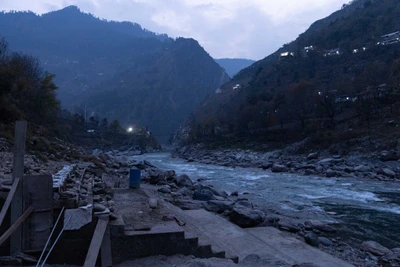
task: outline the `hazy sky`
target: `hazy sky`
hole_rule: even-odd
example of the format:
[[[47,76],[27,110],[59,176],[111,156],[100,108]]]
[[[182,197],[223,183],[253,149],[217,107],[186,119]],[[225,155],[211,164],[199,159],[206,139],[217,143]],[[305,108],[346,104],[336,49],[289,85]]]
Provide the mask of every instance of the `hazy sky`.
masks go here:
[[[191,37],[199,41],[202,46],[215,58],[230,57],[236,57],[256,59],[260,59],[273,52],[284,44],[293,40],[316,20],[325,17],[336,10],[350,0],[0,0],[0,10],[30,10],[36,13],[44,13],[71,5],[77,5],[82,11],[91,13],[98,17],[110,20],[137,22],[147,29],[159,33],[166,33],[172,37]]]

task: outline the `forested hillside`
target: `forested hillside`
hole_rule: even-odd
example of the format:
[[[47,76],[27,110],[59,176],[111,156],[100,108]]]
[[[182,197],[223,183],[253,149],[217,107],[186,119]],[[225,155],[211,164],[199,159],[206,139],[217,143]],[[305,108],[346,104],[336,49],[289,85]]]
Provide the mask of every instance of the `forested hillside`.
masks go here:
[[[400,6],[396,0],[354,0],[327,18],[316,22],[293,42],[285,45],[273,54],[243,70],[228,83],[221,87],[220,93],[211,97],[201,105],[180,132],[180,137],[188,142],[210,140],[223,140],[236,141],[240,140],[283,141],[298,140],[305,137],[314,136],[317,132],[321,137],[327,132],[339,132],[342,137],[346,131],[348,138],[367,134],[374,121],[385,122],[393,120],[397,115],[399,97],[400,63],[400,22]]]
[[[192,110],[208,94],[213,94],[219,86],[229,79],[224,71],[204,50],[195,40],[182,38],[174,39],[142,29],[140,25],[127,22],[115,22],[102,20],[80,11],[77,7],[72,6],[64,9],[39,16],[30,12],[0,13],[0,34],[6,37],[12,50],[19,51],[33,55],[51,72],[56,75],[55,81],[59,87],[58,94],[62,106],[87,117],[93,113],[100,117],[106,117],[110,120],[119,119],[124,126],[133,125],[147,126],[152,133],[166,140]]]

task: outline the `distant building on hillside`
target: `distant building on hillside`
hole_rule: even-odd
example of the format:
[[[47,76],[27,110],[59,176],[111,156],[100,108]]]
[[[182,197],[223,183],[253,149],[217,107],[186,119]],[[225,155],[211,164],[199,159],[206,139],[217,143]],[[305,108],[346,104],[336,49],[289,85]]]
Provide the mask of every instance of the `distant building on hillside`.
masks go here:
[[[368,49],[365,47],[360,48],[362,49],[353,49],[352,53],[355,54],[366,51]]]
[[[394,44],[400,42],[400,31],[396,31],[396,32],[391,33],[381,36],[381,41],[376,44],[378,45],[387,45]]]
[[[324,54],[325,57],[332,56],[336,56],[341,54],[340,50],[341,49],[338,48],[334,49],[326,50]]]
[[[241,89],[241,85],[239,84],[235,84],[237,85],[233,86],[232,90],[233,88],[233,91],[237,91],[237,90]]]
[[[304,47],[301,53],[303,57],[307,57],[309,53],[315,50],[315,47],[312,45]]]
[[[286,59],[295,57],[295,53],[293,52],[289,52],[289,51],[287,52],[282,52],[280,55],[280,59]]]

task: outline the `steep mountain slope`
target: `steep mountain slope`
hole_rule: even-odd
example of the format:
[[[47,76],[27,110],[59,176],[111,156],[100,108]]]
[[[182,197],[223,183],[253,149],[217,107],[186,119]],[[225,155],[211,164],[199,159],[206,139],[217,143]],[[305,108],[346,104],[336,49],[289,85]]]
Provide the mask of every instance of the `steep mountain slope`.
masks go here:
[[[325,130],[348,129],[358,125],[370,125],[372,119],[380,120],[392,116],[393,113],[386,114],[386,106],[393,112],[393,105],[399,100],[400,33],[395,32],[400,30],[400,7],[397,0],[354,0],[330,16],[314,23],[308,30],[291,43],[285,45],[276,52],[241,71],[229,82],[222,86],[219,93],[207,99],[187,121],[181,133],[188,137],[187,141],[215,140],[233,140],[253,139],[282,141],[291,138],[300,139]],[[342,124],[352,119],[352,123]]]
[[[219,65],[225,69],[227,73],[230,77],[234,77],[239,71],[250,66],[251,65],[256,61],[247,59],[231,58],[222,58],[220,59],[215,59],[215,60]]]
[[[0,13],[0,34],[7,39],[12,50],[29,53],[38,58],[50,72],[56,74],[56,82],[59,87],[59,97],[63,106],[89,115],[94,112],[102,117],[107,116],[109,120],[119,119],[124,125],[140,124],[148,127],[153,134],[167,138],[193,109],[207,94],[214,93],[217,88],[230,78],[225,72],[206,52],[197,42],[191,39],[174,39],[142,29],[140,25],[127,22],[112,22],[99,19],[90,14],[82,13],[75,5],[64,9],[39,16],[30,12]]]

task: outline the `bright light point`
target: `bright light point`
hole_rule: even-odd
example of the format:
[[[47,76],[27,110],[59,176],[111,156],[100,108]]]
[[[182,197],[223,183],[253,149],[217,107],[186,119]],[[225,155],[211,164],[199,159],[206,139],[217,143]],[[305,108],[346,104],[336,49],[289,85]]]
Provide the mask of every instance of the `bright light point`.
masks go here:
[[[133,130],[133,128],[131,127],[127,129],[127,132],[132,132]]]

